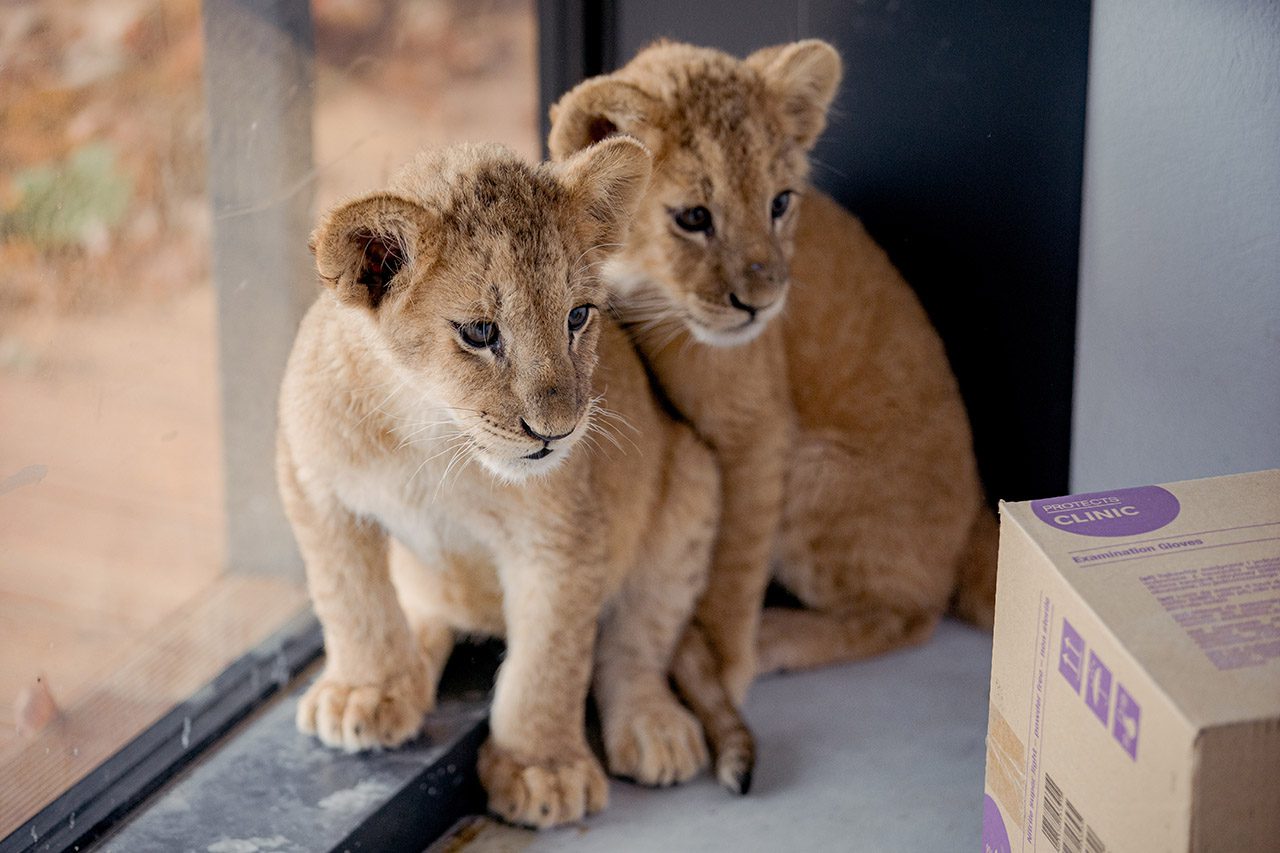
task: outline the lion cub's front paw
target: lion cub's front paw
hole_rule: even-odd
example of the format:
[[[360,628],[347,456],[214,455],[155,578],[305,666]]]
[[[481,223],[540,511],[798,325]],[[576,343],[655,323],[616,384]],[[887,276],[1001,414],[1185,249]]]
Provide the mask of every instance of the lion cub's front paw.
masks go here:
[[[378,748],[396,748],[412,738],[421,730],[425,715],[434,705],[431,688],[421,674],[395,676],[380,684],[352,684],[330,677],[325,673],[299,699],[296,717],[297,728],[303,733],[316,735],[325,745],[353,752]]]
[[[695,718],[672,697],[650,699],[641,705],[619,709],[610,725],[606,725],[605,744],[610,772],[646,785],[666,786],[685,782],[701,771],[709,761],[702,728]]]
[[[481,747],[478,764],[479,776],[487,792],[490,811],[509,822],[541,829],[581,820],[585,815],[599,811],[607,805],[608,795],[607,780],[598,762],[585,748],[561,759],[538,763],[524,763],[496,744],[491,739]]]

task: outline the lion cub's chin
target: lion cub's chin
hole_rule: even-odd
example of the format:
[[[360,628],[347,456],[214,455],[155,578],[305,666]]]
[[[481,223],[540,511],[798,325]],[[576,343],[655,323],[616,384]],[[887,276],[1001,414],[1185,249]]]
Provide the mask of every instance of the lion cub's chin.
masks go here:
[[[520,457],[501,456],[483,451],[476,451],[476,458],[486,470],[501,482],[514,485],[549,474],[561,465],[568,457],[569,449],[558,449],[540,459]]]
[[[686,317],[685,324],[691,335],[700,343],[716,347],[728,348],[740,346],[750,342],[760,335],[773,317],[778,313],[778,309],[772,306],[752,320],[726,329],[716,329],[706,325],[694,317]]]

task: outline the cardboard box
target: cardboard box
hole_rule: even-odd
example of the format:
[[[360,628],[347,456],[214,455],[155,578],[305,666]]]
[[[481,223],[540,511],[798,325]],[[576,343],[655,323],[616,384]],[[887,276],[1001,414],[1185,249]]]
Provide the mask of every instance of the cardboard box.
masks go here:
[[[984,851],[1071,851],[1139,853],[1162,851],[1280,851],[1280,470],[1003,505],[984,800]]]

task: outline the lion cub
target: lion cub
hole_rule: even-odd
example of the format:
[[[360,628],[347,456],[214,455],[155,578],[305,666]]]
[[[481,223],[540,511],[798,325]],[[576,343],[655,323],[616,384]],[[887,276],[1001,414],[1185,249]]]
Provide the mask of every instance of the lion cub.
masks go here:
[[[659,41],[615,73],[583,82],[553,106],[550,151],[559,159],[616,133],[639,137],[655,154],[655,172],[623,249],[605,267],[623,317],[669,399],[713,446],[722,467],[725,503],[709,586],[696,618],[713,643],[729,690],[740,701],[756,671],[812,666],[871,655],[927,636],[952,599],[963,616],[990,625],[994,592],[994,516],[983,506],[967,417],[940,340],[908,285],[855,219],[807,182],[807,154],[821,132],[841,75],[840,55],[825,42],[810,40],[759,51],[743,60],[709,49]],[[757,622],[772,564],[776,577],[806,609],[768,608]]]
[[[324,216],[311,242],[326,291],[302,322],[281,392],[278,467],[282,495],[306,564],[310,591],[327,640],[325,672],[298,703],[297,725],[329,745],[352,750],[398,746],[419,732],[456,633],[506,636],[509,651],[497,677],[488,739],[478,768],[493,811],[514,822],[542,827],[573,821],[606,805],[607,782],[584,737],[584,706],[590,682],[600,709],[610,771],[658,786],[687,780],[707,762],[701,728],[671,693],[666,676],[672,652],[705,581],[719,505],[718,473],[709,450],[659,409],[627,336],[599,308],[606,296],[594,270],[622,236],[650,173],[650,153],[634,140],[615,139],[590,147],[559,165],[530,166],[499,146],[462,146],[420,155],[384,190],[342,205]]]

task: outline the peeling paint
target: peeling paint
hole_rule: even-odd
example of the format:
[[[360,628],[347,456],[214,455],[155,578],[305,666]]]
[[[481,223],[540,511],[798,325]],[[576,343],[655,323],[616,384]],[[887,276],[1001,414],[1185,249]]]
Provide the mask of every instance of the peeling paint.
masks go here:
[[[48,472],[48,465],[37,464],[27,466],[0,481],[0,496],[21,487],[39,483],[45,478]]]
[[[319,801],[318,806],[325,811],[338,812],[355,812],[367,809],[389,797],[395,790],[394,786],[384,781],[365,779],[352,788],[332,793]]]
[[[225,838],[206,846],[207,853],[260,853],[260,851],[268,851],[277,850],[289,844],[289,840],[280,834],[269,838],[263,837],[254,837],[242,839],[235,839]]]

